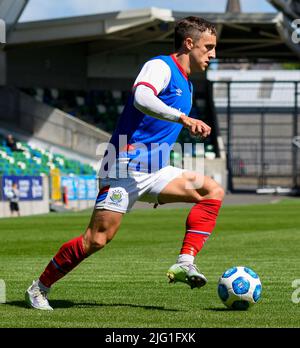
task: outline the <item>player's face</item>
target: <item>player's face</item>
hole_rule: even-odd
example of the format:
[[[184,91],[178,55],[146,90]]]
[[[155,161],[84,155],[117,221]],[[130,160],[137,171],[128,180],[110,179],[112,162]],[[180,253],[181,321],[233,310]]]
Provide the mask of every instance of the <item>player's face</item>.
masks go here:
[[[196,41],[192,42],[190,54],[190,62],[191,72],[200,72],[206,70],[211,59],[216,59],[216,36],[212,34],[208,31],[202,33],[200,38]]]

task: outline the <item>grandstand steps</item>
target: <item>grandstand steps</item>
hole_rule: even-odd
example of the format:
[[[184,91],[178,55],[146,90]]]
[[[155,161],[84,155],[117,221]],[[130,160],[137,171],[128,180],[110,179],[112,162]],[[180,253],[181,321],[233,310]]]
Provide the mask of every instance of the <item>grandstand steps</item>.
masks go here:
[[[31,167],[33,164],[38,167],[45,166],[47,161],[45,163],[45,154],[51,154],[52,160],[50,161],[55,163],[60,158],[64,160],[64,168],[75,166],[80,163],[80,167],[86,166],[95,170],[99,167],[98,161],[91,157],[85,156],[65,148],[39,139],[28,135],[15,128],[0,123],[0,152],[6,149],[1,145],[5,143],[5,138],[7,134],[12,134],[20,147],[27,149],[23,152],[10,152],[6,154],[11,158],[14,158],[15,162],[15,167],[18,162],[23,162],[27,167]],[[33,157],[40,157],[42,162],[39,165],[33,161]],[[3,163],[2,155],[0,155],[0,172],[0,176]],[[19,173],[19,175],[31,174],[25,171],[24,173]],[[61,169],[61,174],[69,174]],[[43,173],[48,175],[50,172],[48,167],[48,171]],[[85,173],[78,173],[74,172],[73,174],[83,174]],[[27,155],[30,159],[25,159]],[[42,173],[34,173],[38,175]],[[86,174],[93,174],[88,172]]]
[[[24,93],[14,88],[8,87],[0,88],[0,123],[13,130],[14,129],[30,138],[56,146],[67,151],[75,154],[84,158],[91,158],[97,161],[96,150],[99,143],[107,142],[110,138],[110,134],[76,118],[58,109],[45,104]]]

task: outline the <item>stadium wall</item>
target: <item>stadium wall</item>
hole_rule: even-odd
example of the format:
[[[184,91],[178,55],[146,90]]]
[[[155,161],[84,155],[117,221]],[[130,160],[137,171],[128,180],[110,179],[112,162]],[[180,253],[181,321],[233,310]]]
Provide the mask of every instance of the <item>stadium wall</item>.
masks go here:
[[[7,80],[9,85],[18,87],[29,88],[33,86],[62,88],[69,89],[85,89],[87,85],[87,78],[86,74],[87,68],[85,46],[73,44],[74,45],[61,45],[54,47],[44,47],[40,48],[27,46],[20,47],[16,50],[7,50]]]
[[[88,156],[96,159],[96,150],[99,143],[107,142],[110,138],[110,134],[103,131],[71,116],[58,109],[53,108],[47,105],[37,101],[33,98],[13,88],[4,87],[0,91],[0,120],[9,126],[19,129],[23,132],[31,135],[36,138],[70,150],[82,155]]]
[[[49,180],[47,176],[43,176],[43,200],[33,201],[21,201],[19,202],[20,214],[22,216],[27,216],[34,215],[45,214],[49,213],[50,209],[49,202]],[[0,201],[0,218],[8,217],[12,216],[11,215],[9,207],[9,202],[7,201]]]
[[[78,211],[88,209],[94,207],[95,203],[95,200],[75,200],[73,201],[69,201],[68,208],[74,211]]]

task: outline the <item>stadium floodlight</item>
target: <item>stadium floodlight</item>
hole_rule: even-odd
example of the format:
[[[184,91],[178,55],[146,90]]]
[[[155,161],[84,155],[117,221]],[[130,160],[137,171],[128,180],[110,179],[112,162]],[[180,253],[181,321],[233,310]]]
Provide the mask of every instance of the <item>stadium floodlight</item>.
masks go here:
[[[6,42],[6,26],[4,20],[0,19],[0,48],[4,46]]]

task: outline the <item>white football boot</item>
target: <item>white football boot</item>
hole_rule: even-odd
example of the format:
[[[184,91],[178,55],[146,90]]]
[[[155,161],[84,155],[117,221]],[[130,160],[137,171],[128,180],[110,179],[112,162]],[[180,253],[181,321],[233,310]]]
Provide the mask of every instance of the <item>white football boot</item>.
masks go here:
[[[195,264],[180,263],[176,263],[168,270],[167,274],[170,283],[182,282],[188,284],[191,288],[191,289],[195,288],[199,288],[203,286],[207,283],[207,280],[205,276],[201,273],[200,272]]]
[[[44,310],[53,310],[53,309],[49,304],[47,297],[49,292],[49,290],[47,291],[39,286],[39,281],[37,280],[38,281],[33,281],[32,285],[29,287],[25,293],[25,301],[28,306],[35,309]]]

